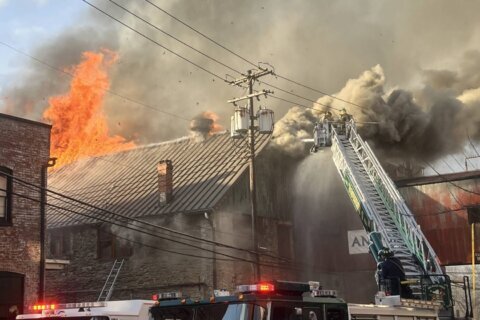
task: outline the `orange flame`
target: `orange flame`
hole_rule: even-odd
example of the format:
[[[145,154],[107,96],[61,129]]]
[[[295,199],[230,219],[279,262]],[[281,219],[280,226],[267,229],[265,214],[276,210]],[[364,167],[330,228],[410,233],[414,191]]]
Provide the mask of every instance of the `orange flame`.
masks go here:
[[[51,148],[51,155],[58,158],[56,168],[85,157],[105,154],[130,149],[136,145],[132,142],[127,142],[125,138],[117,135],[110,135],[103,107],[104,96],[110,85],[107,71],[119,56],[111,51],[104,50],[100,53],[84,52],[82,62],[70,70],[73,75],[69,92],[63,95],[53,97],[49,99],[49,106],[43,114],[44,118],[52,123]]]

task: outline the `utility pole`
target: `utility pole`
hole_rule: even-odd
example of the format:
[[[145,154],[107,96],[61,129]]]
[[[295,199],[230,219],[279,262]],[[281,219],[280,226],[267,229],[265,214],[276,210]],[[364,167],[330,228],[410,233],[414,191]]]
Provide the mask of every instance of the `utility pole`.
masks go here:
[[[260,261],[258,250],[258,241],[256,225],[257,225],[257,211],[255,169],[255,123],[256,117],[254,111],[254,102],[253,98],[256,97],[258,100],[260,95],[267,95],[274,92],[268,90],[264,90],[260,92],[254,93],[253,86],[254,82],[259,78],[273,73],[273,71],[266,69],[262,69],[255,73],[252,70],[248,70],[245,77],[228,82],[233,85],[239,85],[242,83],[248,83],[248,95],[243,97],[230,100],[228,102],[236,105],[236,102],[248,99],[249,103],[248,104],[250,117],[249,136],[249,187],[251,211],[251,230],[255,264],[254,269],[254,281],[257,282],[261,280]]]

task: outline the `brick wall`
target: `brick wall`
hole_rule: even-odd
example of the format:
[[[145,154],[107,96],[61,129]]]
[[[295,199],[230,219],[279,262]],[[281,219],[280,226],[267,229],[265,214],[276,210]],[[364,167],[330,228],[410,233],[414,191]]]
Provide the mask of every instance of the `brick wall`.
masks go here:
[[[0,226],[0,272],[11,272],[24,275],[24,306],[37,302],[39,285],[40,253],[40,204],[17,196],[12,195],[12,224],[8,226]],[[14,176],[37,185],[41,185],[41,166],[48,161],[49,155],[50,126],[22,119],[0,114],[0,166],[6,167],[12,170]],[[35,199],[40,200],[40,190],[32,190],[20,184],[14,180],[12,185],[14,193],[18,193]]]

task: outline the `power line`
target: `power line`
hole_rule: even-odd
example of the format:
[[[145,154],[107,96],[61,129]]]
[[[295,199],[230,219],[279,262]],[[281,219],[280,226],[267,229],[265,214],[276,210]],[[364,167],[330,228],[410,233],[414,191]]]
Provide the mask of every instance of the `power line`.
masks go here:
[[[248,259],[230,255],[219,251],[212,250],[176,240],[172,239],[156,234],[145,231],[145,229],[137,229],[127,225],[123,225],[115,221],[109,220],[99,217],[90,215],[62,207],[49,203],[45,203],[45,205],[55,208],[59,210],[63,210],[74,214],[88,217],[94,220],[101,221],[108,224],[116,225],[123,228],[130,230],[139,232],[147,235],[165,240],[184,245],[192,247],[219,255],[228,257],[238,261],[250,263],[254,263],[256,262]],[[300,263],[287,263],[287,265],[275,263],[266,263],[260,262],[259,265],[261,266],[284,269],[301,270],[299,269]],[[16,196],[36,202],[41,203],[42,201],[25,195],[14,192],[11,192],[11,194]],[[312,269],[312,266],[301,265],[317,272],[329,273],[323,270]],[[6,191],[8,190],[0,188],[0,191]],[[176,251],[171,253],[177,253]]]
[[[289,103],[293,105],[298,106],[309,109],[322,112],[324,110],[313,108],[315,107],[310,107],[302,104],[291,101],[287,99],[283,98],[270,94],[268,94],[268,96],[273,98],[279,100]],[[339,111],[341,110],[336,108],[335,108],[318,103],[319,104],[326,107]]]
[[[103,89],[105,88],[96,87],[103,91],[120,98],[130,102],[147,108],[154,111],[167,115],[183,120],[190,122],[190,119],[185,118],[173,113],[168,112],[157,108],[121,94],[115,92],[109,89]],[[51,69],[62,73],[71,77],[74,77],[74,74],[59,68],[22,51],[7,43],[0,41],[0,44],[16,52],[17,53],[27,57]]]
[[[428,166],[445,182],[449,183],[454,186],[466,192],[471,194],[480,195],[480,193],[467,189],[459,185],[448,179],[437,171],[433,166],[426,161],[423,162]]]
[[[241,72],[220,61],[188,44],[178,38],[167,32],[155,25],[131,11],[112,0],[108,0],[113,4],[127,12],[131,15],[142,21],[152,27],[166,35],[174,39],[178,42],[184,45],[198,53],[209,59],[223,66],[224,67],[241,75],[243,75]]]
[[[234,261],[236,260],[229,259],[219,258],[204,256],[197,255],[185,253],[180,252],[172,250],[161,248],[151,245],[138,241],[125,237],[123,237],[119,235],[112,232],[109,232],[105,230],[102,230],[102,232],[115,236],[117,238],[133,243],[138,244],[141,246],[146,247],[160,251],[179,255],[197,258],[207,259],[211,260],[230,261]],[[54,208],[54,210],[51,210],[58,214],[69,217],[71,219],[76,220],[80,222],[80,220],[76,219],[73,214],[71,215],[61,211],[58,209]]]
[[[182,24],[196,33],[207,39],[213,43],[220,47],[239,58],[242,60],[255,67],[259,67],[256,64],[250,61],[231,50],[221,44],[210,37],[194,28],[168,12],[157,5],[148,0],[145,0],[145,1],[159,10],[163,12],[175,20]]]
[[[258,64],[256,64],[221,44],[205,34],[196,29],[180,19],[176,17],[159,6],[153,3],[149,0],[144,0],[149,4],[161,11],[175,20],[201,36],[215,44],[221,48],[241,59],[254,67],[258,68]],[[277,77],[297,85],[329,97],[352,105],[361,108],[365,108],[365,107],[347,100],[339,98],[335,96],[301,83],[297,81],[290,79],[275,72],[275,74]],[[268,85],[270,84],[264,83]]]
[[[291,95],[305,100],[324,107],[335,110],[340,111],[341,109],[336,108],[323,104],[311,99],[307,98],[304,97],[288,91],[281,88],[268,83],[263,81],[259,81],[259,83],[262,83],[275,89],[280,91]],[[317,110],[319,109],[315,109],[313,110]],[[324,110],[320,110],[318,111],[322,111]]]
[[[218,246],[250,253],[254,253],[258,251],[251,250],[233,246],[210,240],[199,237],[193,236],[183,232],[162,226],[151,223],[131,217],[126,216],[122,214],[116,213],[111,211],[85,202],[57,192],[48,189],[41,186],[36,185],[14,176],[7,173],[4,174],[21,183],[50,193],[63,198],[97,210],[102,211],[111,215],[119,217],[128,220],[166,231],[189,238],[196,240],[202,241],[207,243],[214,244]],[[267,254],[263,254],[263,255],[282,260],[289,260],[289,259]]]
[[[159,31],[186,46],[189,48],[226,68],[239,74],[245,76],[243,73],[232,67],[218,60],[188,44],[171,34],[165,31],[152,23],[141,17],[137,14],[131,11],[112,0],[108,0],[112,3],[126,12]],[[288,91],[277,86],[268,83],[263,81],[259,81],[259,82],[276,89],[280,91],[311,102],[315,104],[323,106],[329,108],[329,106],[320,103],[316,101],[299,95]]]
[[[83,2],[112,19],[134,32],[141,36],[174,55],[183,60],[193,65],[199,69],[225,82],[227,81],[220,76],[207,69],[183,56],[172,50],[159,43],[159,42],[144,34],[111,15],[105,11],[99,8],[86,0],[82,0]]]
[[[47,206],[55,208],[76,214],[91,218],[92,219],[119,226],[126,229],[139,232],[147,235],[179,244],[192,247],[201,250],[232,258],[236,260],[251,263],[255,263],[254,261],[234,256],[205,248],[195,245],[176,240],[146,231],[145,229],[138,229],[127,226],[111,220],[107,220],[98,216],[94,216],[58,206],[50,203],[46,203]],[[35,199],[15,192],[11,192],[11,194],[22,198],[41,203],[41,200]],[[7,189],[0,189],[0,190],[5,191]]]
[[[122,6],[118,4],[112,0],[108,0],[113,3],[120,8],[129,13],[138,19],[149,25],[157,30],[183,44],[193,50],[223,66],[241,75],[244,75],[241,72],[210,56],[199,50],[185,43],[185,42],[170,34],[150,22],[146,20]],[[128,25],[99,8],[90,3],[86,0],[81,0],[88,4],[124,26],[145,38],[183,59],[190,63],[191,63],[210,74],[215,75],[216,77],[228,82],[226,79],[224,79],[208,70],[189,60],[185,58],[179,54],[167,48],[143,33]],[[299,95],[271,84],[263,81],[259,81],[259,82],[276,89],[280,91],[288,94],[305,100],[324,107],[340,111],[340,109],[331,107],[308,98]],[[331,95],[327,95],[333,98],[346,102],[346,100],[340,99],[335,97]]]
[[[360,105],[347,100],[342,99],[335,96],[322,91],[300,83],[294,80],[289,79],[276,73],[275,75],[280,78],[290,82],[296,84],[300,86],[311,90],[329,97],[333,99],[341,101],[357,107],[362,109],[366,109],[366,107]]]

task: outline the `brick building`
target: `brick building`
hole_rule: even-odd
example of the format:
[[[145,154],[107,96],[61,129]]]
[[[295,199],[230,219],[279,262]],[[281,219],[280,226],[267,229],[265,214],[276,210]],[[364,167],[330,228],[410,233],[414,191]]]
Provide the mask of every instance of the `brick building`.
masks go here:
[[[244,248],[251,248],[251,229],[248,175],[247,150],[231,139],[228,133],[218,133],[201,142],[186,138],[137,148],[103,156],[84,159],[58,169],[49,175],[49,188],[89,204],[75,203],[65,198],[53,197],[47,200],[59,208],[48,208],[48,224],[50,268],[47,272],[47,297],[57,302],[93,301],[97,299],[115,259],[125,259],[111,299],[148,298],[159,290],[179,290],[193,297],[203,296],[211,292],[212,288],[234,288],[236,284],[252,282],[252,254],[190,239],[152,226],[156,225],[173,229],[202,238]],[[282,278],[292,280],[291,269],[279,268],[269,255],[278,255],[288,258],[293,256],[292,229],[288,198],[289,189],[282,187],[284,176],[277,174],[281,159],[268,159],[270,153],[262,151],[268,142],[269,136],[259,134],[257,146],[258,192],[258,220],[259,248],[262,252],[262,279]],[[148,222],[150,226],[129,220],[133,218]],[[231,255],[241,260],[232,261]],[[128,228],[123,227],[128,221]]]
[[[26,306],[37,302],[41,293],[40,278],[42,273],[41,254],[41,219],[40,190],[28,187],[19,182],[16,178],[38,186],[42,183],[42,171],[49,160],[50,126],[45,124],[2,114],[0,114],[0,319],[6,319],[9,315],[9,308],[16,305],[21,313]],[[21,196],[29,197],[34,200],[29,200]]]

